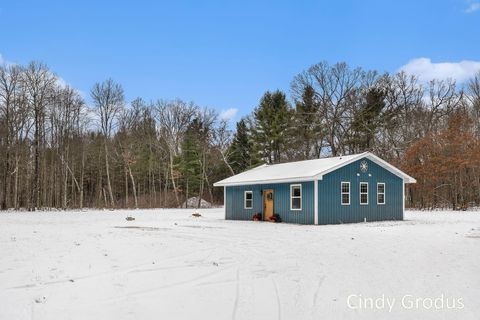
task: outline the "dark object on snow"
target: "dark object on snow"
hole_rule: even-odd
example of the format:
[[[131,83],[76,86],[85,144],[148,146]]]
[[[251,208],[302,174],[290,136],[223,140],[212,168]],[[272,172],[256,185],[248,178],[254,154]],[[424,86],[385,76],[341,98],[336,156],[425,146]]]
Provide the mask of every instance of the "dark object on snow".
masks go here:
[[[193,213],[192,216],[195,217],[201,217],[202,215],[198,213]]]
[[[264,220],[262,219],[262,215],[261,213],[257,213],[253,215],[252,218],[253,221],[260,221]]]
[[[279,214],[273,214],[272,217],[269,218],[270,221],[277,222],[282,222],[282,220]]]
[[[135,218],[130,216],[127,216],[126,219],[127,221],[131,221],[135,220]]]
[[[39,297],[35,299],[35,303],[45,303],[46,301],[46,297],[44,296],[40,297]]]

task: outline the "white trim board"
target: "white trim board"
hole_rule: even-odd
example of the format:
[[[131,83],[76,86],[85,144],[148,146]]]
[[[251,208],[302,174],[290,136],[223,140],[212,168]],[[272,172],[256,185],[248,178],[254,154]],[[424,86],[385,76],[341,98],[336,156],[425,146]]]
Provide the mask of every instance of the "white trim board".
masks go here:
[[[314,224],[317,225],[318,225],[319,221],[318,212],[318,180],[314,180]]]
[[[416,183],[416,179],[406,174],[399,169],[390,164],[384,160],[369,152],[364,152],[366,153],[359,154],[354,158],[348,160],[338,165],[328,169],[315,176],[321,180],[323,176],[338,169],[361,159],[366,158],[370,160],[388,171],[399,177],[403,179],[404,183]]]

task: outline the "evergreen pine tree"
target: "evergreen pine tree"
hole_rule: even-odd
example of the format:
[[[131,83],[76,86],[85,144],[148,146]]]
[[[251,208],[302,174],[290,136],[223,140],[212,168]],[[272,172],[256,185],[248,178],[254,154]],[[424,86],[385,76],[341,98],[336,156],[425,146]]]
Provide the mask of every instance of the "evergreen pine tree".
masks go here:
[[[200,144],[203,127],[201,122],[199,119],[195,119],[189,124],[182,142],[179,169],[182,176],[184,192],[188,201],[189,194],[197,194],[199,190],[202,177],[201,151]]]
[[[384,94],[382,90],[378,88],[370,88],[365,95],[365,101],[358,112],[354,115],[352,125],[352,133],[351,144],[354,152],[361,152],[370,150],[373,146],[375,135],[381,122],[381,114],[385,106],[384,98]]]
[[[303,92],[301,100],[296,102],[295,119],[296,145],[300,152],[299,158],[303,160],[307,159],[318,158],[320,150],[319,142],[319,137],[321,137],[321,128],[318,115],[319,106],[315,99],[315,89],[311,86],[306,86]]]
[[[251,167],[257,163],[256,158],[254,155],[254,150],[253,150],[249,132],[245,119],[241,119],[236,126],[236,131],[233,138],[232,142],[230,146],[229,158],[228,160],[231,166],[235,173],[239,173]]]
[[[288,144],[293,136],[289,132],[292,116],[292,110],[289,106],[284,93],[278,90],[272,93],[267,91],[261,99],[259,105],[254,112],[254,126],[252,132],[252,136],[255,146],[258,150],[261,157],[268,163],[277,163],[281,162],[281,155],[288,153]]]

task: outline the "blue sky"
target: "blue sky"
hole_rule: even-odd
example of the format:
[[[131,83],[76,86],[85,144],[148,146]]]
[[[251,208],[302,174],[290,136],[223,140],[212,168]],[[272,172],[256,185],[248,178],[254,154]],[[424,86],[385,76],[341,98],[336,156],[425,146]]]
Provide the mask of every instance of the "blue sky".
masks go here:
[[[331,63],[344,61],[353,66],[392,72],[404,67],[429,76],[458,73],[460,82],[475,68],[480,69],[480,1],[464,0],[422,1],[418,0],[390,1],[353,0],[347,1],[172,1],[44,1],[0,0],[0,60],[23,64],[33,60],[43,61],[68,83],[87,94],[94,83],[110,77],[123,85],[128,101],[138,96],[147,100],[159,98],[193,100],[199,105],[212,107],[218,110],[237,109],[236,119],[252,111],[264,91],[279,89],[289,92],[290,82],[295,75],[312,64],[325,60]]]

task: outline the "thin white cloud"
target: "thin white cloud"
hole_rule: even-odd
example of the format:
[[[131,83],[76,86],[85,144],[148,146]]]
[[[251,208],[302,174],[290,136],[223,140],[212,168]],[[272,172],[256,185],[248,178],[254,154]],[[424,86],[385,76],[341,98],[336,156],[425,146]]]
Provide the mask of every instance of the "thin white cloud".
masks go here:
[[[0,65],[7,66],[7,67],[9,66],[13,66],[16,64],[13,62],[9,61],[4,58],[3,57],[1,53],[0,55]]]
[[[11,63],[12,65],[12,63],[8,61],[3,58],[2,54],[0,54],[0,65],[7,66],[9,66]]]
[[[409,74],[418,76],[420,81],[427,82],[434,79],[443,80],[450,79],[454,80],[458,83],[462,83],[471,78],[480,70],[480,61],[465,60],[458,62],[446,62],[434,63],[428,58],[417,58],[411,60],[406,64],[398,69]]]
[[[468,8],[466,9],[465,10],[466,13],[472,13],[478,10],[480,10],[480,2],[470,2]]]
[[[70,85],[62,78],[57,75],[56,78],[56,84],[63,89],[64,89],[68,86]]]
[[[230,121],[235,118],[236,114],[238,113],[238,109],[236,108],[228,108],[230,109],[222,110],[219,116],[221,120]]]
[[[86,98],[86,94],[83,91],[76,88],[66,81],[61,77],[57,75],[55,75],[56,77],[56,83],[60,88],[64,89],[68,87],[72,88],[84,99]]]

